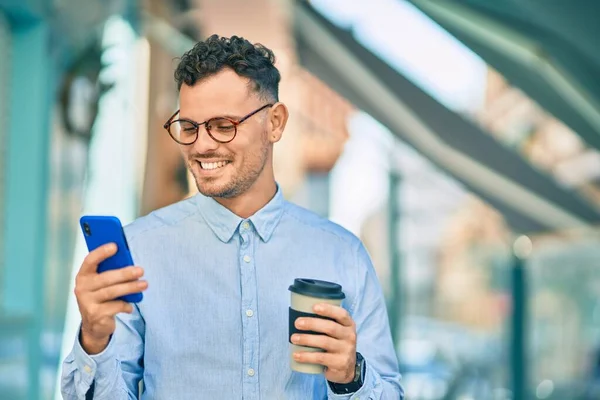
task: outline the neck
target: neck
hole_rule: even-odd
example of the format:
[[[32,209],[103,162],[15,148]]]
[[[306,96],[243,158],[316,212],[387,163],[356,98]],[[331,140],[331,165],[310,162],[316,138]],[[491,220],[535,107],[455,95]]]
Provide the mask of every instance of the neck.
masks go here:
[[[238,196],[233,198],[215,198],[216,201],[238,216],[245,219],[250,217],[262,208],[275,196],[277,189],[273,174],[271,175],[266,174],[266,177],[258,180],[252,185],[250,189]]]

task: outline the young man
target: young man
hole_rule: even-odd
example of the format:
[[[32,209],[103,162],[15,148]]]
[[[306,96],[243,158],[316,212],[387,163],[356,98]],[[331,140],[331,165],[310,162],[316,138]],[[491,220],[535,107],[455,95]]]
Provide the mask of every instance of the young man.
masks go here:
[[[226,39],[215,35],[197,45],[182,57],[174,75],[180,90],[180,109],[164,126],[178,144],[201,193],[139,219],[125,229],[134,260],[145,268],[133,267],[97,274],[97,264],[116,252],[110,244],[88,254],[77,276],[75,292],[82,317],[80,333],[62,367],[62,394],[67,399],[138,399],[139,381],[143,379],[142,399],[401,399],[403,394],[382,291],[369,258],[360,240],[342,228],[284,200],[273,175],[273,144],[281,139],[288,117],[287,107],[278,100],[279,75],[271,50],[234,36]],[[323,305],[314,312],[328,318],[298,318],[296,328],[313,332],[294,335],[291,340],[296,344],[324,349],[326,352],[300,352],[294,355],[297,362],[324,365],[325,373],[313,375],[294,372],[290,369],[288,318],[290,295],[288,288],[298,277],[341,283],[346,296],[342,306]],[[143,301],[134,305],[113,299],[120,296],[145,290]]]

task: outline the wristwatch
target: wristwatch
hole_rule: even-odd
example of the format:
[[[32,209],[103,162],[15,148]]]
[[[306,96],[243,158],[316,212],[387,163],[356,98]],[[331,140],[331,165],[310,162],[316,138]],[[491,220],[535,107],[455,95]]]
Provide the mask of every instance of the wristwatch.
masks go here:
[[[363,356],[357,352],[356,357],[355,373],[353,381],[345,384],[341,384],[328,381],[328,383],[332,391],[336,394],[348,394],[357,392],[362,387],[364,382],[365,369],[366,365]]]

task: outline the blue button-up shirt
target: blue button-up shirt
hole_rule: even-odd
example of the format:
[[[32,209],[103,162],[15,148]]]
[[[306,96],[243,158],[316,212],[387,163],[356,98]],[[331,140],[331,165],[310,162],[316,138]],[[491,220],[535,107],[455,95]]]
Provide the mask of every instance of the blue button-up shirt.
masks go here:
[[[392,343],[384,298],[371,262],[360,240],[341,227],[285,200],[279,190],[270,202],[249,219],[242,219],[212,199],[199,194],[139,219],[124,229],[136,264],[144,267],[149,286],[132,314],[118,314],[116,330],[106,349],[98,355],[87,355],[76,338],[73,349],[63,363],[62,392],[65,399],[84,399],[93,382],[95,399],[117,400],[138,398],[147,399],[242,399],[246,400],[311,399],[399,399],[403,398],[397,360]],[[332,392],[323,375],[312,375],[293,372],[289,366],[288,308],[290,304],[289,285],[298,277],[319,279],[341,283],[346,296],[342,306],[348,310],[357,325],[357,349],[367,361],[363,387],[354,394],[339,395]]]

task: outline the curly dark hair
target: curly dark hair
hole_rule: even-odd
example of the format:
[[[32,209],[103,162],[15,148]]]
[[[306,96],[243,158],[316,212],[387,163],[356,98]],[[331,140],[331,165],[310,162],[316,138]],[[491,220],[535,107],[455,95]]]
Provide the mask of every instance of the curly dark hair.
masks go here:
[[[240,76],[249,78],[253,90],[263,98],[269,101],[278,101],[278,93],[280,78],[280,73],[274,65],[275,59],[274,52],[260,44],[253,44],[244,38],[236,36],[229,38],[214,34],[204,41],[199,42],[182,56],[174,74],[178,89],[184,84],[191,86],[201,79],[215,74],[226,68],[231,68]]]

